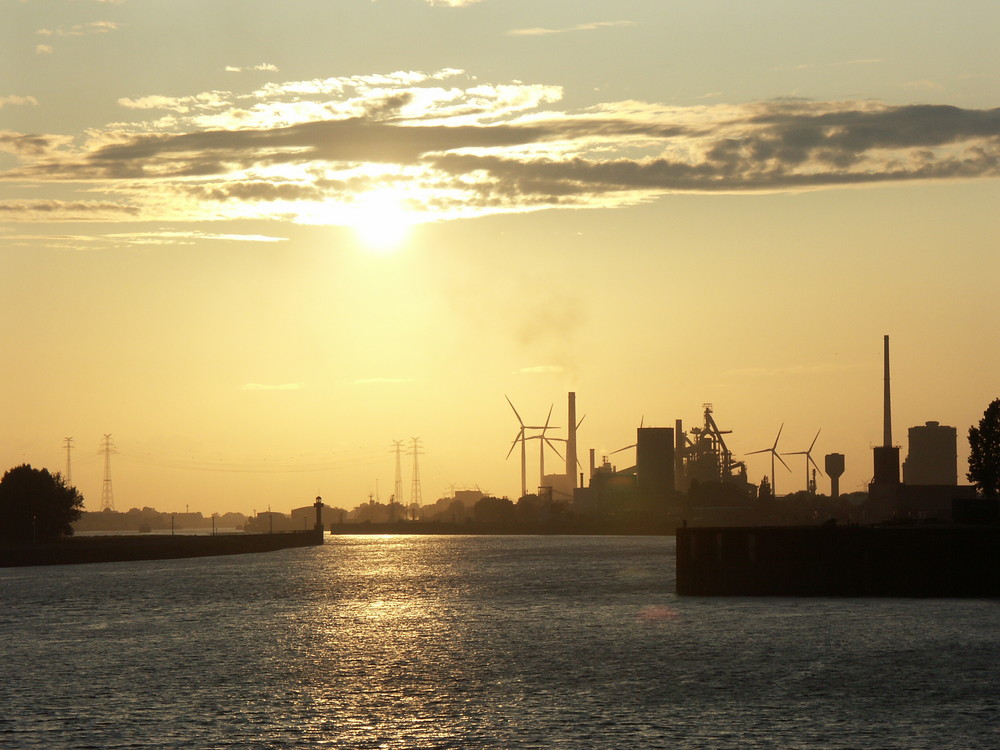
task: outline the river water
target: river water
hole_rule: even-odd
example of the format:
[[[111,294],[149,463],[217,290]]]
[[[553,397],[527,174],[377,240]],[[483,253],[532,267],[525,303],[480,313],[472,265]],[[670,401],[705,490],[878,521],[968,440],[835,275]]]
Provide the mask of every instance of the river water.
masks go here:
[[[988,600],[678,598],[674,593],[674,539],[659,537],[327,537],[325,546],[245,556],[0,570],[0,748],[20,748],[993,748],[1000,747],[1000,602]]]

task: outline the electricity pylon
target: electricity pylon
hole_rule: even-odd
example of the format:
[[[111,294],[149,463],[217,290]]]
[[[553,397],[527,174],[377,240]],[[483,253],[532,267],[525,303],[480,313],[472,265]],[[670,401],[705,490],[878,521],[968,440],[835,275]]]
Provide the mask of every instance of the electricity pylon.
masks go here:
[[[394,495],[394,499],[396,503],[404,504],[402,487],[401,464],[402,440],[393,440],[395,456],[395,472]]]
[[[118,453],[111,440],[111,434],[105,434],[102,443],[100,451],[104,456],[104,475],[102,489],[102,496],[101,507],[102,511],[106,510],[115,511],[113,496],[111,473],[111,462],[110,457],[112,453]]]
[[[413,456],[413,470],[410,505],[411,511],[411,515],[415,518],[416,512],[422,503],[421,488],[418,458],[423,452],[420,448],[420,438],[415,436],[412,440],[412,446],[409,454]]]

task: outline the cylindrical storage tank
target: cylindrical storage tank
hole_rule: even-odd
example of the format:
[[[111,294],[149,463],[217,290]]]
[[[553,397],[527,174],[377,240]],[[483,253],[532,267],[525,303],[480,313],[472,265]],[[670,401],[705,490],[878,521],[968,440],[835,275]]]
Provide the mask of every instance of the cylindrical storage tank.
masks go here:
[[[903,480],[905,484],[922,485],[946,485],[955,486],[958,482],[957,453],[957,431],[955,427],[945,426],[935,421],[928,421],[925,425],[909,428],[908,435],[909,448],[907,457],[903,464]]]

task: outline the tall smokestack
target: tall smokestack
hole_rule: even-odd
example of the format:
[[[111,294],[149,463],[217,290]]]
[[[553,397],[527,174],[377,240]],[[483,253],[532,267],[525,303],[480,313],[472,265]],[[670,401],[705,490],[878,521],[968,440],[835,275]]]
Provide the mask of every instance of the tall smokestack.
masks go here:
[[[884,426],[883,447],[892,447],[891,416],[890,391],[890,372],[889,349],[889,336],[884,334]]]
[[[575,392],[568,392],[568,434],[566,460],[566,474],[571,487],[576,488],[577,440],[577,428],[576,413]]]

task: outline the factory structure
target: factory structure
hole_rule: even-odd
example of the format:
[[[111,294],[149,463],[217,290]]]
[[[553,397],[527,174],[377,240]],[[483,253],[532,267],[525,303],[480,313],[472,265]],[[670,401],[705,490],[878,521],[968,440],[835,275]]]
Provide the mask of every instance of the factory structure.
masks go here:
[[[985,511],[976,507],[977,498],[974,485],[958,485],[957,456],[957,429],[933,421],[908,429],[909,451],[900,471],[900,446],[893,444],[892,435],[889,341],[887,334],[884,338],[884,381],[883,436],[882,445],[873,448],[873,476],[866,505],[866,517],[873,521],[893,519],[928,520],[974,520]]]
[[[544,425],[526,426],[515,408],[520,430],[511,447],[511,453],[520,443],[522,459],[522,483],[524,479],[525,441],[539,438],[539,496],[569,504],[577,514],[610,518],[640,517],[654,515],[680,520],[687,516],[703,501],[707,507],[725,508],[729,514],[745,514],[757,499],[758,488],[748,481],[745,463],[735,459],[724,438],[729,432],[720,429],[715,420],[711,403],[703,406],[704,423],[685,432],[681,419],[672,427],[637,427],[635,443],[620,450],[635,450],[635,464],[621,469],[611,464],[610,456],[602,456],[599,464],[595,449],[589,450],[589,471],[584,472],[578,460],[577,439],[576,394],[569,392],[567,413],[568,435],[565,439],[548,437],[546,433],[550,428],[551,412]],[[547,475],[544,470],[544,452],[546,446],[558,452],[552,441],[566,442],[565,471]],[[540,435],[526,436],[526,430],[542,430]]]
[[[732,431],[719,429],[711,404],[703,404],[703,424],[685,430],[680,419],[671,427],[638,427],[634,444],[620,450],[635,450],[635,464],[621,469],[611,463],[612,454],[599,457],[591,448],[586,472],[577,457],[577,437],[576,393],[568,393],[567,438],[548,437],[550,418],[544,425],[526,426],[518,414],[521,429],[510,451],[520,442],[524,483],[525,441],[539,438],[540,458],[538,496],[565,503],[578,515],[608,518],[632,518],[655,517],[681,523],[688,521],[708,525],[752,524],[761,520],[773,479],[764,488],[749,482],[745,463],[735,458],[724,437]],[[958,483],[957,429],[932,420],[909,429],[907,458],[900,464],[901,446],[893,444],[888,336],[884,336],[884,399],[882,444],[873,448],[873,472],[867,499],[858,509],[857,520],[874,523],[895,519],[959,521],[976,498],[975,487]],[[807,473],[813,462],[812,480],[807,479],[808,493],[817,494],[816,472],[829,478],[829,498],[840,498],[839,480],[845,469],[845,455],[838,453],[826,454],[822,470],[805,450]],[[543,467],[546,446],[559,453],[552,441],[565,442],[565,471],[547,475]],[[526,430],[542,430],[541,435],[526,436]],[[774,447],[771,454],[784,464]]]

